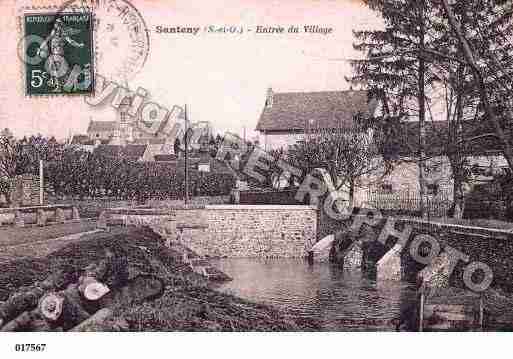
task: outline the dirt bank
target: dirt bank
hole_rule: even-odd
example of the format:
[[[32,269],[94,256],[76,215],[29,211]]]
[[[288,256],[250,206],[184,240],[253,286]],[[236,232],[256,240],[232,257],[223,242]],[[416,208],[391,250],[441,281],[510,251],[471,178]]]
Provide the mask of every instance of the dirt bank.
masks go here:
[[[137,331],[272,331],[320,330],[320,325],[315,322],[292,317],[271,307],[252,303],[236,297],[220,293],[212,289],[209,281],[194,272],[182,262],[180,254],[165,247],[160,236],[148,229],[124,228],[107,236],[101,233],[89,235],[85,240],[67,245],[44,258],[35,259],[26,258],[4,264],[0,276],[0,301],[6,301],[11,293],[18,292],[60,270],[66,270],[76,277],[80,276],[87,265],[100,259],[107,249],[127,259],[129,275],[140,273],[155,275],[164,281],[165,291],[159,298],[130,305],[116,302],[112,309],[116,317],[124,319],[128,324],[128,330]]]

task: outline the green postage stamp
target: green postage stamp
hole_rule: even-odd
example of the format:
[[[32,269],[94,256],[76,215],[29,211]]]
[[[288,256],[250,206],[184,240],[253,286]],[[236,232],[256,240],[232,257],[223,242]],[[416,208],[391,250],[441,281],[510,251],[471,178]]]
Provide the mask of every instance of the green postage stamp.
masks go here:
[[[94,70],[93,25],[92,13],[43,13],[25,14],[23,19],[25,44],[24,49],[25,61],[25,86],[27,95],[83,94],[92,94],[94,89]]]

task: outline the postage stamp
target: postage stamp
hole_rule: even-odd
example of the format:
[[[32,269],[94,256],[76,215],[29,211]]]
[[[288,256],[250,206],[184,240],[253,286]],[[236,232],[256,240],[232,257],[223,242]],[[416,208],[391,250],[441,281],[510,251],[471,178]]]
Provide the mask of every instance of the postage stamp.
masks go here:
[[[94,90],[94,56],[93,31],[93,14],[89,12],[57,12],[53,13],[26,13],[23,18],[24,40],[25,91],[27,95],[78,94],[91,94]]]

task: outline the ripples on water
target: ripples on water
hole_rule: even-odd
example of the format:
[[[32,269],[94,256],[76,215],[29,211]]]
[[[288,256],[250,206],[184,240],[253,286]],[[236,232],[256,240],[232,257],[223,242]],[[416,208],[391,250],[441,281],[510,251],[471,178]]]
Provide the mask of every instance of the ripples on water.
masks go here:
[[[232,277],[233,281],[224,283],[218,287],[220,291],[238,296],[251,301],[272,305],[293,315],[314,318],[321,321],[327,330],[394,330],[393,325],[389,321],[397,317],[414,303],[414,291],[408,283],[388,281],[381,283],[366,278],[359,272],[344,271],[326,263],[309,266],[306,262],[298,260],[221,259],[212,263]]]

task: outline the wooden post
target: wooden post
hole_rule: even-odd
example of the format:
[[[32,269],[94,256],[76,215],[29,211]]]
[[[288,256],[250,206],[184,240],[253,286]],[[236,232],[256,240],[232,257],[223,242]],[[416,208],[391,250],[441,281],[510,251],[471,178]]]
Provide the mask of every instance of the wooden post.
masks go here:
[[[481,331],[483,331],[484,319],[484,310],[483,295],[481,295],[479,301],[479,327]]]
[[[424,289],[422,285],[421,290],[420,299],[419,318],[419,332],[423,332],[423,328],[424,312],[424,302],[425,300]]]
[[[188,123],[187,108],[187,104],[185,104],[184,109],[185,124],[184,141],[185,145],[184,158],[184,165],[185,187],[185,193],[184,202],[186,206],[187,206],[189,198],[188,189],[188,135]]]

